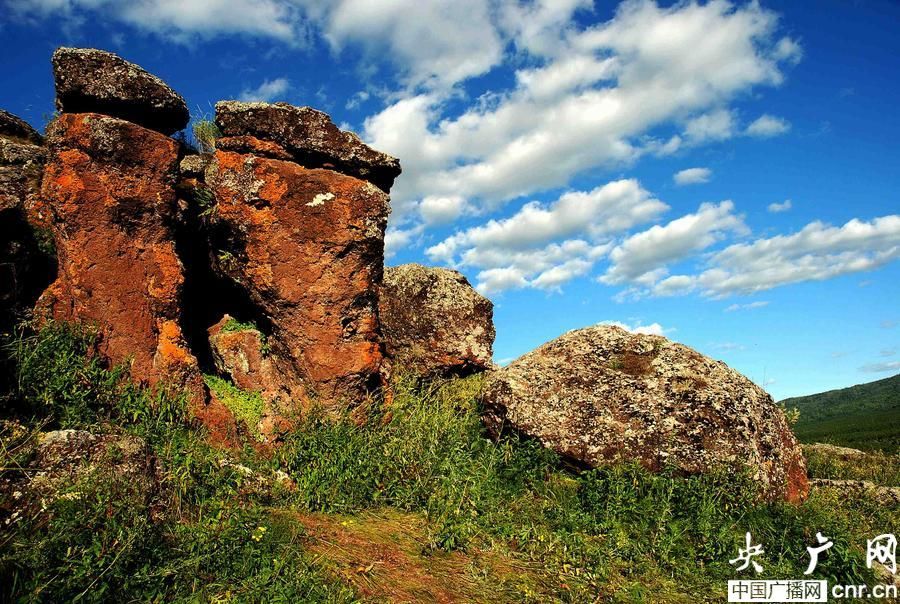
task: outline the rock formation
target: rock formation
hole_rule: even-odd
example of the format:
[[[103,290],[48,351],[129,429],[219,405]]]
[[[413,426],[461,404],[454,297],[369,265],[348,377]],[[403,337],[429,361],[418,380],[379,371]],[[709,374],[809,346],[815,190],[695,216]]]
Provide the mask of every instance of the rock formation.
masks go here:
[[[24,426],[10,420],[0,420],[0,433],[7,443],[16,441],[20,459],[26,459],[19,473],[5,473],[0,479],[0,526],[6,527],[15,522],[46,513],[49,503],[61,497],[72,497],[71,489],[81,481],[93,480],[106,482],[117,481],[127,485],[131,494],[149,504],[158,493],[162,476],[155,454],[145,441],[132,435],[112,433],[93,433],[81,430],[59,430],[42,433],[36,438],[30,438]]]
[[[7,331],[16,317],[32,305],[53,276],[53,266],[47,214],[41,203],[39,194],[45,156],[42,137],[27,123],[6,111],[0,110],[0,332]]]
[[[203,397],[196,360],[184,344],[180,328],[183,268],[174,248],[171,221],[175,211],[173,179],[178,160],[178,143],[159,133],[124,120],[93,113],[65,114],[56,119],[48,129],[49,156],[41,191],[51,207],[59,265],[59,277],[43,295],[38,305],[53,318],[96,325],[102,334],[101,352],[116,364],[129,361],[133,378],[151,385],[162,383],[189,387],[198,399]]]
[[[457,271],[441,268],[429,268],[414,263],[386,268],[379,298],[379,311],[386,352],[392,359],[397,369],[425,377],[464,375],[484,370],[492,367],[492,347],[495,334],[492,318],[494,304],[474,290],[464,276]]]
[[[340,130],[331,121],[327,114],[308,107],[297,107],[284,103],[248,103],[233,101],[223,101],[216,104],[216,123],[225,137],[240,136],[250,136],[276,143],[293,156],[294,161],[307,168],[327,167],[342,173],[369,181],[385,192],[389,191],[395,179],[402,171],[397,159],[368,147],[353,133]]]
[[[600,325],[569,332],[521,357],[507,367],[489,375],[483,391],[484,422],[494,435],[508,428],[533,437],[565,457],[590,466],[632,459],[653,470],[671,466],[688,473],[702,472],[718,465],[747,469],[760,482],[768,497],[797,501],[808,493],[804,456],[782,412],[762,389],[724,364],[659,336],[631,334],[617,327]]]
[[[258,426],[249,427],[260,433],[265,440],[272,441],[292,426],[296,409],[293,402],[308,399],[303,377],[289,361],[272,353],[268,340],[255,326],[240,323],[227,314],[209,330],[209,339],[216,369],[222,375],[228,376],[234,385],[244,391],[261,395],[265,404]]]
[[[307,383],[312,400],[298,402],[302,407],[314,403],[334,412],[353,406],[381,383],[382,348],[377,313],[377,286],[383,273],[383,239],[389,205],[388,195],[372,184],[328,169],[308,169],[296,163],[218,149],[206,177],[214,193],[215,207],[210,216],[214,262],[217,271],[240,285],[273,328],[267,335],[273,354],[289,361]]]
[[[53,54],[52,61],[56,90],[56,107],[59,112],[72,113],[98,113],[123,119],[168,135],[183,129],[189,121],[189,114],[185,100],[157,77],[112,53],[95,49],[71,48],[60,48]]]

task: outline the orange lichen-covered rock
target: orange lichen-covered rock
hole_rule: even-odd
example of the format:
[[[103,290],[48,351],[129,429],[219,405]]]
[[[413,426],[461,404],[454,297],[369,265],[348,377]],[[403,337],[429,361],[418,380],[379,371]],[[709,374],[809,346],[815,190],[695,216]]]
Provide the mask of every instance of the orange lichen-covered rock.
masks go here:
[[[290,361],[281,357],[271,349],[267,337],[252,325],[243,324],[226,314],[220,321],[208,329],[209,341],[216,369],[220,374],[229,376],[236,387],[244,391],[261,395],[264,405],[258,426],[253,426],[265,441],[272,442],[293,426],[297,409],[294,401],[305,401],[307,397],[304,381]]]
[[[217,271],[238,283],[274,327],[268,341],[273,353],[290,362],[297,373],[302,376],[311,395],[308,401],[296,401],[301,406],[317,403],[329,411],[339,411],[359,403],[381,381],[383,354],[377,317],[377,286],[383,273],[383,240],[389,206],[388,195],[371,183],[324,169],[307,169],[295,163],[219,150],[206,176],[215,193],[216,205],[212,214],[212,241]]]
[[[198,401],[204,395],[195,357],[188,350],[180,331],[183,267],[175,251],[170,222],[176,207],[173,180],[178,158],[177,143],[166,136],[126,121],[96,114],[64,114],[52,123],[48,132],[49,155],[41,191],[50,206],[59,264],[59,276],[38,301],[38,308],[56,319],[95,325],[101,332],[100,352],[114,363],[129,362],[133,379],[153,386],[163,383],[189,389]]]

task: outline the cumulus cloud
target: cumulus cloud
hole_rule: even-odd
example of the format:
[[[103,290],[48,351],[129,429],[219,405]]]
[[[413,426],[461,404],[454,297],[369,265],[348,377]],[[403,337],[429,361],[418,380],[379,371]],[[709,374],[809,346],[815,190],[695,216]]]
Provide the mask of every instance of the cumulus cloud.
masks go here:
[[[697,212],[680,217],[664,225],[656,225],[642,232],[630,236],[612,250],[609,255],[612,264],[598,280],[609,285],[627,285],[643,287],[653,286],[661,282],[664,290],[672,287],[672,282],[664,280],[668,272],[667,266],[684,259],[699,251],[706,249],[730,233],[744,234],[748,231],[741,216],[735,214],[733,201],[724,201],[718,204],[708,203],[701,205]]]
[[[767,206],[767,210],[771,213],[780,213],[788,211],[792,208],[792,200],[788,199],[781,203],[775,202],[772,203]]]
[[[754,3],[739,7],[723,2],[676,4],[666,8],[649,1],[623,2],[611,20],[584,28],[570,23],[570,13],[585,3],[561,2],[557,13],[550,9],[551,3],[536,3],[515,13],[515,19],[503,12],[504,29],[518,53],[532,55],[516,72],[512,89],[487,93],[460,113],[448,111],[456,98],[430,90],[403,96],[364,122],[364,137],[376,146],[404,159],[404,172],[393,189],[395,220],[405,220],[420,207],[418,201],[429,195],[460,195],[482,211],[493,211],[511,199],[560,186],[587,169],[624,165],[646,154],[668,155],[684,144],[696,144],[733,135],[735,128],[729,101],[757,85],[777,85],[783,80],[776,45],[770,41],[777,26],[776,15]],[[544,11],[532,28],[521,12]],[[661,138],[647,136],[650,130],[669,132]]]
[[[239,100],[248,102],[253,101],[272,102],[270,101],[280,100],[290,87],[290,81],[286,78],[282,77],[270,80],[264,80],[260,85],[255,88],[245,89],[239,95]]]
[[[529,202],[508,218],[496,220],[458,232],[425,250],[431,261],[480,268],[479,280],[486,291],[527,286],[553,290],[572,278],[586,274],[594,264],[610,247],[609,240],[611,236],[654,219],[669,207],[654,197],[634,179],[611,182],[590,191],[568,191],[551,203]]]
[[[715,111],[695,117],[687,122],[684,133],[685,138],[692,143],[697,144],[709,141],[720,141],[732,137],[734,132],[734,119],[730,110],[720,109]]]
[[[643,325],[639,323],[632,325],[617,321],[604,321],[599,324],[602,325],[610,325],[618,327],[632,333],[650,335],[655,335],[662,336],[668,331],[675,331],[671,329],[664,329],[660,324],[655,322],[648,325]]]
[[[827,279],[847,274],[872,270],[900,257],[900,215],[889,215],[866,222],[856,218],[837,228],[818,221],[809,224],[797,233],[760,239],[751,242],[734,244],[711,255],[708,261],[709,268],[696,275],[680,275],[682,287],[678,292],[666,292],[667,295],[698,289],[706,296],[725,297],[734,294],[750,294],[792,283]]]
[[[692,184],[699,184],[709,182],[713,172],[708,168],[697,167],[682,170],[674,174],[673,179],[676,184],[680,186]]]
[[[773,137],[787,132],[790,128],[790,124],[784,119],[766,114],[764,114],[752,122],[746,129],[746,134],[756,137],[763,138]]]
[[[187,42],[197,36],[207,38],[221,35],[240,34],[278,40],[289,45],[304,45],[307,39],[306,30],[301,13],[294,3],[280,0],[23,0],[13,0],[7,3],[14,16],[28,18],[51,18],[78,25],[89,19],[112,20],[180,42]]]

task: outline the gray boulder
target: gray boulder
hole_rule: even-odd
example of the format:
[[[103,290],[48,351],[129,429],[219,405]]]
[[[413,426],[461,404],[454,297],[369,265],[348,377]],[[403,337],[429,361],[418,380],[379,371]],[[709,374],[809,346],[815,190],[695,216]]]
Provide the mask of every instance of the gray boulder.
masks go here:
[[[112,53],[96,49],[70,48],[62,47],[53,52],[52,62],[56,89],[56,105],[59,112],[74,113],[98,113],[123,119],[168,135],[183,129],[189,121],[189,111],[183,98],[156,76]]]
[[[379,315],[387,355],[392,358],[397,367],[423,377],[463,375],[485,370],[492,366],[492,348],[495,332],[492,320],[493,304],[474,289],[461,273],[443,268],[431,268],[415,264],[406,264],[395,267],[386,267],[379,298]]]
[[[670,466],[685,473],[700,473],[718,466],[749,469],[770,499],[802,500],[809,490],[803,453],[781,410],[767,393],[730,367],[660,336],[633,334],[615,326],[599,325],[569,332],[514,361],[511,365],[488,375],[482,396],[485,426],[496,436],[507,428],[533,437],[563,456],[592,467],[614,462],[635,461],[654,471]]]

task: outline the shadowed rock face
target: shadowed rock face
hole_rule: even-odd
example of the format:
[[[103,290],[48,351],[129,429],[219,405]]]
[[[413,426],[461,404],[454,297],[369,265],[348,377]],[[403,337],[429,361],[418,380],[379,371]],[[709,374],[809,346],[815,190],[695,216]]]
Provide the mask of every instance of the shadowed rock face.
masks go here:
[[[698,473],[720,464],[736,468],[747,467],[763,487],[769,499],[803,500],[808,491],[804,456],[784,416],[768,394],[736,371],[691,349],[658,336],[632,334],[613,326],[597,326],[569,332],[520,358],[507,367],[489,375],[483,393],[485,426],[495,435],[508,428],[536,438],[560,454],[593,467],[609,462],[634,460],[653,470],[671,465],[687,473]]]
[[[11,114],[0,110],[0,332],[7,332],[18,315],[32,306],[40,293],[52,279],[54,262],[46,234],[42,229],[49,225],[49,215],[41,202],[39,194],[46,152],[42,146],[42,138],[28,124]]]
[[[379,380],[383,354],[377,317],[377,286],[383,273],[383,238],[389,206],[388,196],[373,184],[329,170],[305,168],[295,163],[219,150],[207,171],[207,182],[215,193],[216,206],[210,217],[215,270],[239,284],[272,327],[268,340],[273,354],[291,363],[296,373],[304,378],[314,401],[328,410],[338,411],[359,403]],[[298,401],[299,405],[309,405],[310,401]]]
[[[0,137],[3,137],[25,143],[30,143],[34,145],[41,145],[43,140],[40,134],[26,122],[20,118],[4,110],[0,109]]]
[[[93,112],[124,119],[165,134],[171,134],[184,128],[190,119],[185,100],[161,80],[143,69],[109,52],[94,49],[60,48],[53,54],[52,60],[56,91],[56,107],[60,112],[73,113]]]
[[[333,124],[327,114],[308,107],[297,107],[284,103],[249,103],[233,101],[223,101],[216,104],[216,124],[227,138],[246,135],[275,142],[292,155],[295,161],[308,168],[324,167],[369,181],[385,192],[389,191],[395,179],[401,172],[399,161],[395,158],[366,146],[355,133],[343,131]]]
[[[456,271],[442,268],[431,268],[415,264],[407,264],[386,268],[379,299],[379,311],[386,352],[398,367],[422,377],[465,375],[492,367],[492,348],[495,332],[492,320],[493,304],[474,290],[463,275]]]
[[[59,264],[59,277],[42,296],[37,308],[57,319],[99,326],[102,335],[101,352],[115,364],[130,360],[133,379],[153,385],[164,383],[187,387],[198,401],[204,397],[196,360],[184,344],[180,328],[183,267],[175,252],[170,220],[175,212],[173,178],[178,159],[177,142],[158,133],[123,120],[96,114],[64,114],[52,123],[48,132],[49,156],[41,190],[51,209]]]
[[[271,442],[292,428],[295,414],[294,401],[305,401],[307,396],[302,376],[298,374],[292,363],[271,351],[266,337],[257,329],[243,325],[234,326],[234,319],[227,314],[216,324],[208,329],[209,338],[216,369],[220,374],[229,376],[233,384],[244,391],[260,393],[266,403],[259,425],[250,427],[258,431],[264,440]]]

